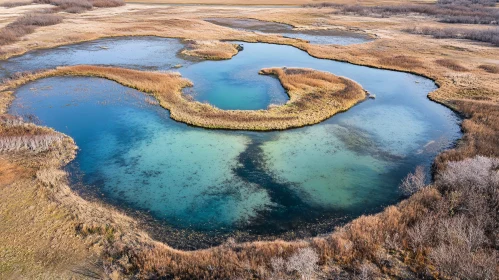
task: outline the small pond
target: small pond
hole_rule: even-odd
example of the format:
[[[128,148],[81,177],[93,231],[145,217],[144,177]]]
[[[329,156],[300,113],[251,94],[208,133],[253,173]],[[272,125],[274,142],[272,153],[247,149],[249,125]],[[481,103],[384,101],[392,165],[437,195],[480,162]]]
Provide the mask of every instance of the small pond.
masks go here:
[[[10,110],[11,114],[35,116],[44,124],[73,137],[80,149],[76,158],[68,167],[78,191],[91,191],[101,199],[145,217],[157,231],[155,236],[178,248],[187,249],[205,247],[222,242],[229,236],[235,236],[239,241],[278,237],[291,238],[320,234],[330,231],[337,225],[365,213],[372,213],[401,200],[397,187],[401,179],[419,164],[429,168],[436,155],[453,144],[460,136],[459,119],[452,111],[429,100],[426,95],[437,88],[432,81],[415,75],[314,58],[294,47],[244,42],[244,50],[230,60],[196,62],[184,60],[175,54],[184,46],[178,40],[152,37],[102,39],[75,45],[36,51],[0,62],[4,77],[14,72],[47,68],[63,65],[86,64],[112,65],[138,69],[171,70],[177,63],[184,66],[176,70],[195,84],[188,92],[197,99],[225,109],[258,109],[285,102],[286,95],[276,78],[258,75],[258,70],[265,67],[306,67],[326,71],[353,79],[378,98],[366,101],[317,125],[284,131],[262,132],[210,130],[190,126],[171,120],[167,111],[152,103],[145,94],[103,79],[78,77],[58,77],[39,80],[19,88]]]

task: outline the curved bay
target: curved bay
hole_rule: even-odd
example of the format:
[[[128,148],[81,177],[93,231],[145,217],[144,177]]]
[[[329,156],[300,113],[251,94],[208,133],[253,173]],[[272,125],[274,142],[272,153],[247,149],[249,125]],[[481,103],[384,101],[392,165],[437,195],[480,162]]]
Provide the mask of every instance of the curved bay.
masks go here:
[[[61,65],[90,64],[112,65],[138,69],[171,70],[176,63],[184,66],[177,71],[194,82],[194,88],[188,91],[198,99],[226,109],[260,109],[274,103],[285,103],[287,96],[275,78],[258,75],[258,70],[267,67],[306,67],[329,72],[353,79],[378,97],[374,100],[368,100],[317,125],[284,131],[270,132],[222,131],[192,127],[171,120],[166,110],[148,103],[145,95],[112,82],[96,78],[66,77],[47,78],[18,88],[10,113],[37,116],[41,122],[73,137],[81,150],[68,168],[77,171],[73,179],[101,193],[106,201],[132,209],[137,209],[176,229],[188,229],[211,236],[219,233],[248,232],[250,236],[290,236],[290,232],[309,235],[330,231],[333,226],[364,213],[370,213],[399,200],[397,185],[404,176],[418,165],[430,166],[434,157],[460,137],[459,120],[450,110],[427,99],[426,95],[437,88],[431,80],[405,73],[376,69],[314,58],[299,50],[288,46],[243,43],[246,49],[230,60],[194,62],[185,60],[175,55],[182,47],[178,40],[151,37],[105,39],[47,50],[39,50],[0,63],[4,76],[17,71],[34,70]]]

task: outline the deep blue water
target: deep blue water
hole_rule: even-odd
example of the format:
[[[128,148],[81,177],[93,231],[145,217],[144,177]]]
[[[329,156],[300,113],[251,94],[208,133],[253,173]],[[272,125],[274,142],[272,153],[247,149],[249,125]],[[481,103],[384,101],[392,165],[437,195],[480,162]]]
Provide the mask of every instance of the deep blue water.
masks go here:
[[[397,202],[401,198],[396,188],[401,179],[418,165],[423,165],[428,169],[437,154],[454,143],[461,136],[458,117],[448,109],[427,99],[426,95],[437,88],[432,81],[415,75],[314,58],[293,47],[244,42],[244,50],[231,60],[198,62],[186,61],[175,55],[183,46],[175,39],[145,37],[106,39],[31,53],[0,63],[4,75],[18,71],[41,69],[58,65],[91,64],[112,65],[140,69],[171,70],[176,63],[184,66],[177,71],[195,83],[191,93],[199,100],[209,102],[223,109],[257,109],[286,101],[286,94],[275,78],[258,75],[258,70],[265,67],[306,67],[326,71],[353,79],[378,97],[374,100],[368,100],[319,124],[302,128],[276,132],[222,131],[192,127],[170,120],[168,111],[146,102],[146,95],[106,80],[94,78],[66,77],[49,78],[33,82],[19,88],[9,113],[21,115],[35,115],[44,124],[73,137],[80,149],[76,159],[67,167],[76,174],[73,179],[96,191],[106,201],[130,209],[137,209],[174,229],[188,229],[209,235],[244,231],[253,235],[309,235],[330,231],[337,223]]]

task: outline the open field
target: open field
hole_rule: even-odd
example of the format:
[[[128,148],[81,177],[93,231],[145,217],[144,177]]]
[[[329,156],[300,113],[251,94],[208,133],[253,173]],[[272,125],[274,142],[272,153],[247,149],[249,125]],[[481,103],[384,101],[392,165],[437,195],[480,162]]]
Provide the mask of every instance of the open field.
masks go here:
[[[189,252],[174,250],[167,245],[153,240],[133,220],[107,205],[86,201],[72,192],[67,183],[67,175],[59,169],[75,156],[75,144],[69,137],[61,136],[49,143],[50,149],[38,149],[39,146],[17,145],[0,152],[0,218],[0,278],[86,278],[108,276],[119,279],[133,275],[143,278],[162,276],[183,279],[257,278],[262,279],[342,277],[364,279],[378,278],[479,279],[496,279],[499,272],[497,262],[499,181],[497,175],[499,148],[499,48],[487,43],[451,38],[436,38],[404,31],[413,27],[487,29],[489,26],[444,23],[435,18],[422,15],[394,15],[390,17],[375,17],[336,13],[333,8],[299,8],[287,9],[256,7],[149,6],[144,4],[129,4],[107,9],[94,9],[78,14],[58,12],[63,21],[53,25],[38,26],[18,39],[1,46],[0,57],[6,58],[32,50],[91,40],[102,37],[151,35],[196,40],[232,40],[293,45],[316,57],[345,61],[356,64],[415,73],[433,79],[440,87],[428,97],[459,112],[464,118],[462,125],[464,136],[454,149],[442,153],[435,161],[433,184],[426,186],[409,181],[416,191],[412,196],[376,215],[361,217],[327,235],[305,240],[241,243],[231,240],[219,247]],[[371,34],[378,39],[368,43],[348,46],[312,45],[302,40],[235,30],[205,22],[204,17],[236,17],[280,22],[306,29],[340,29]],[[7,119],[1,119],[2,135],[9,136],[55,134],[52,130]],[[50,5],[30,5],[10,8],[0,7],[0,27],[8,26],[26,13],[37,11]],[[0,112],[4,114],[13,97],[12,91],[5,89],[0,97]],[[276,69],[265,72],[277,73],[284,82],[283,70]],[[178,91],[180,84],[167,84]],[[113,72],[109,70],[99,74],[105,77]]]
[[[252,2],[237,0],[210,0],[206,1],[196,0],[126,0],[127,3],[159,4],[190,4],[213,5],[243,5],[247,6],[256,5],[278,5],[295,6],[314,3],[320,3],[326,1],[314,0],[290,0],[292,1],[278,0],[265,1],[261,0],[251,1]],[[432,3],[436,1],[430,0],[407,0],[403,1],[391,0],[384,0],[380,1],[372,0],[362,0],[354,2],[357,4],[364,5],[396,4],[407,3]],[[334,3],[351,4],[351,1],[343,0],[339,0]]]

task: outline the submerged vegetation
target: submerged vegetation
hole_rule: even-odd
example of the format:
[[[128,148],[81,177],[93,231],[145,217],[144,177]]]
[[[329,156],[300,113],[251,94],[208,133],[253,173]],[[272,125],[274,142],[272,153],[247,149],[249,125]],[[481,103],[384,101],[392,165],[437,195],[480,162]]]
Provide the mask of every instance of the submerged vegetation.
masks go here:
[[[182,254],[162,244],[130,247],[118,241],[108,249],[106,266],[125,275],[133,275],[140,278],[152,278],[174,276],[180,279],[231,279],[235,278],[278,279],[306,279],[346,277],[350,278],[360,274],[368,275],[365,279],[387,276],[398,278],[441,278],[456,277],[462,279],[495,279],[498,274],[496,260],[497,226],[499,198],[499,163],[497,159],[479,156],[468,160],[448,163],[445,171],[440,174],[434,184],[422,187],[411,197],[397,205],[388,207],[382,213],[372,216],[363,216],[326,236],[295,242],[274,241],[237,244],[230,240],[225,245],[215,248]]]
[[[58,169],[73,156],[74,143],[70,146],[60,146],[62,140],[53,131],[4,115],[0,120],[1,134],[0,147],[0,181],[3,188],[0,210],[6,222],[0,225],[0,248],[15,249],[0,260],[0,276],[4,270],[17,276],[31,273],[31,267],[25,268],[23,262],[33,261],[38,266],[59,266],[68,260],[77,259],[82,263],[88,261],[82,257],[91,248],[98,254],[104,252],[104,273],[93,278],[132,276],[141,278],[218,279],[348,278],[369,279],[377,277],[443,279],[496,279],[499,273],[497,246],[499,191],[499,106],[497,102],[497,76],[499,72],[493,47],[464,52],[473,45],[455,40],[452,50],[443,47],[432,53],[425,51],[439,46],[422,37],[418,41],[401,42],[394,36],[365,46],[334,48],[320,47],[314,54],[374,66],[385,65],[434,77],[442,87],[432,96],[461,113],[465,119],[461,125],[465,136],[454,149],[444,152],[436,159],[433,172],[436,181],[429,185],[422,184],[424,174],[419,169],[407,177],[401,188],[408,198],[376,215],[361,217],[325,236],[305,240],[241,243],[229,239],[223,246],[192,252],[182,252],[152,240],[126,219],[113,217],[117,212],[104,206],[85,201],[71,192],[64,182],[66,174]],[[194,102],[181,94],[181,88],[191,84],[177,74],[148,72],[98,66],[76,66],[17,76],[0,87],[1,113],[12,96],[10,89],[34,79],[57,75],[87,75],[107,78],[152,94],[167,108],[175,101],[178,106],[177,118],[199,117],[195,121],[215,128],[218,123],[206,120],[217,117],[228,126],[241,122],[253,127],[270,120],[281,125],[285,121],[273,116],[266,118],[264,112],[279,109],[295,115],[298,109],[291,103],[264,111],[255,112],[256,119],[251,123],[236,111],[222,111],[205,104]],[[466,1],[438,1],[438,6],[420,5],[389,7],[340,7],[338,13],[382,17],[412,13],[433,16],[446,23],[480,23],[497,24],[497,8],[491,7],[494,1]],[[362,100],[365,95],[356,84],[348,80],[311,70],[281,69],[262,69],[262,74],[277,75],[292,98],[302,105],[315,104],[324,108],[337,110],[336,104],[323,104],[312,89],[329,83],[335,91],[318,90],[326,96],[337,98],[337,92]],[[490,36],[479,31],[470,31],[438,26],[423,32],[419,27],[407,31],[443,38],[494,38],[495,29],[491,29]],[[39,26],[58,20],[23,20],[25,25],[8,25],[0,31],[0,45],[13,43]],[[58,9],[76,13],[89,10],[87,1],[72,1],[76,4],[63,4],[71,1],[46,1]],[[115,1],[88,1],[94,7],[112,5]],[[443,73],[450,69],[459,73],[449,79]],[[21,263],[22,270],[11,269],[10,263]],[[30,251],[18,259],[11,257],[24,250]],[[328,3],[315,6],[337,7]],[[380,56],[378,50],[385,52],[386,56]],[[63,249],[70,241],[73,246]],[[353,102],[349,99],[335,102]],[[78,245],[83,240],[89,244]]]
[[[208,104],[194,101],[189,97],[182,94],[181,90],[185,87],[192,86],[191,82],[175,73],[148,72],[119,68],[81,65],[79,66],[69,66],[33,73],[28,73],[6,81],[0,89],[2,91],[6,91],[31,81],[42,78],[56,76],[91,76],[104,78],[115,81],[123,85],[151,94],[158,99],[161,106],[169,110],[173,119],[193,125],[209,128],[240,129],[247,130],[277,130],[303,126],[318,123],[337,113],[348,109],[366,98],[366,93],[361,86],[351,80],[328,73],[308,69],[282,68],[261,69],[260,74],[277,76],[288,93],[290,100],[282,106],[271,106],[266,110],[249,111],[237,110],[222,110]]]

